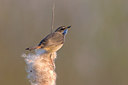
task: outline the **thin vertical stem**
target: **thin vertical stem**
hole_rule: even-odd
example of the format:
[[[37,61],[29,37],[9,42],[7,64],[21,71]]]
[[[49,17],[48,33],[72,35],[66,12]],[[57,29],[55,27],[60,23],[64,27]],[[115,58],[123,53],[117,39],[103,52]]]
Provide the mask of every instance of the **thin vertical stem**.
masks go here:
[[[54,28],[54,24],[55,20],[54,22],[55,14],[55,0],[53,0],[52,12],[52,16],[51,27],[51,32],[52,34]]]

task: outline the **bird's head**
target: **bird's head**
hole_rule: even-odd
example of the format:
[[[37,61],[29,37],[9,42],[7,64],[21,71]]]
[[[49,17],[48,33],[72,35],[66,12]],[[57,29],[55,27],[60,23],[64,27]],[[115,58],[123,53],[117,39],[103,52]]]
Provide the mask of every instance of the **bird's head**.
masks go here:
[[[65,35],[66,34],[68,30],[71,26],[61,26],[55,30],[55,32],[59,32],[64,34]]]

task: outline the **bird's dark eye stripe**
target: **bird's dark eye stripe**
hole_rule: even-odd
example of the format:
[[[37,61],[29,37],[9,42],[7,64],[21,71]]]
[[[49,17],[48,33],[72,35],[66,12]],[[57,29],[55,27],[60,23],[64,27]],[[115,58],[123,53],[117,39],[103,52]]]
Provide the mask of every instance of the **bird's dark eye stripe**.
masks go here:
[[[60,29],[63,30],[64,30],[64,28]]]

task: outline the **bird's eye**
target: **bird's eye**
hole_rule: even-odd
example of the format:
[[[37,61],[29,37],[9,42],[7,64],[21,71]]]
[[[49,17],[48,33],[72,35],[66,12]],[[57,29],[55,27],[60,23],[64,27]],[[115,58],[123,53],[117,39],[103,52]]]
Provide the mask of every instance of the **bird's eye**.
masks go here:
[[[62,27],[61,30],[64,30],[65,28],[66,27]]]
[[[61,30],[64,30],[64,28],[61,28]]]

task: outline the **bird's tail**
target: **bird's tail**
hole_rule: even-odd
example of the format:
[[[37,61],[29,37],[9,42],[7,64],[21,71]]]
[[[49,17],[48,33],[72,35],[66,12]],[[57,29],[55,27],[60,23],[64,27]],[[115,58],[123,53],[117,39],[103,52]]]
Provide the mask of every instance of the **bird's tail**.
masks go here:
[[[24,50],[27,50],[32,51],[30,50],[40,49],[42,47],[40,46],[36,46],[34,47],[27,48]]]

